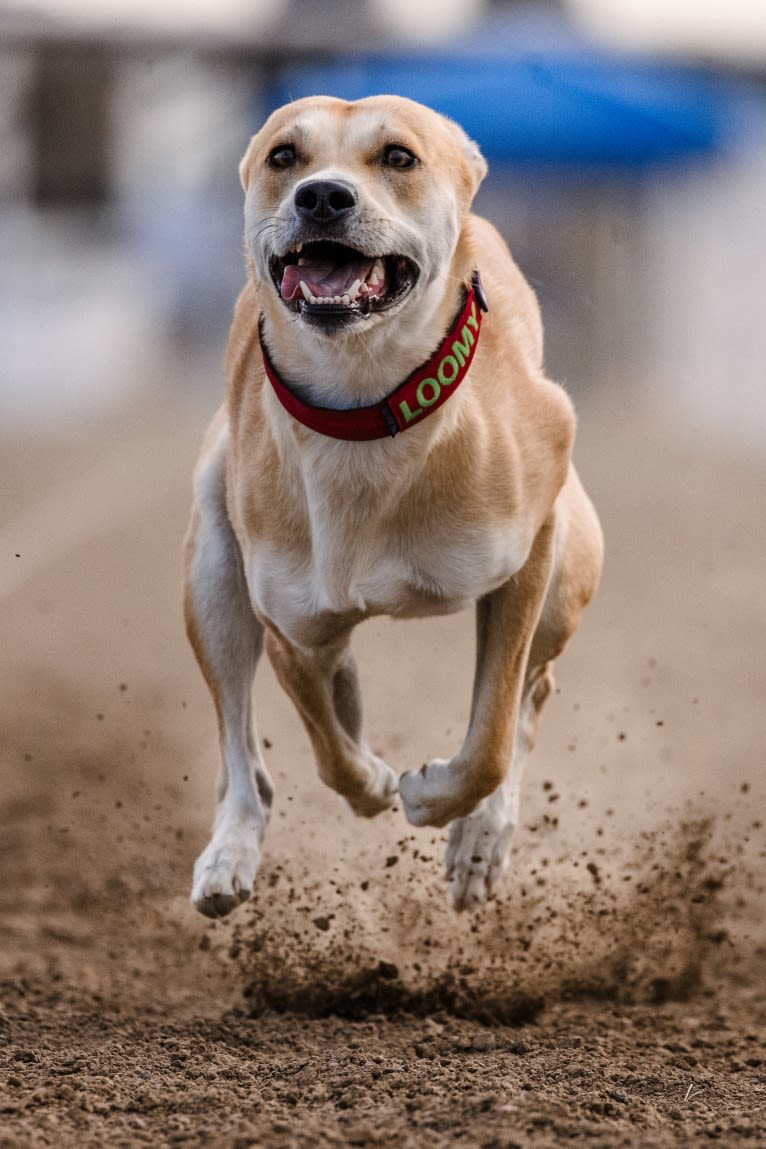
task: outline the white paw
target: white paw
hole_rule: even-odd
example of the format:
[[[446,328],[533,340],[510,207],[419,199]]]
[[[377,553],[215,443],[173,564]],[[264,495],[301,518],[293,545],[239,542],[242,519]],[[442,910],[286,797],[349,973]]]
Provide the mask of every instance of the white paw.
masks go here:
[[[353,811],[359,816],[372,817],[391,807],[398,793],[398,776],[385,762],[370,751],[364,753],[364,763],[368,771],[368,780],[363,790],[353,795],[346,795],[346,800]]]
[[[407,819],[415,826],[444,826],[456,817],[470,813],[476,804],[466,800],[464,780],[454,761],[436,759],[416,773],[407,772],[399,778],[399,790]]]
[[[504,802],[495,794],[483,802],[471,816],[456,820],[451,826],[445,857],[448,889],[456,910],[472,909],[491,897],[498,881],[508,865],[514,826]]]
[[[259,838],[256,828],[251,826],[216,832],[212,840],[195,863],[191,900],[196,909],[207,917],[216,918],[225,916],[250,896],[260,859]]]

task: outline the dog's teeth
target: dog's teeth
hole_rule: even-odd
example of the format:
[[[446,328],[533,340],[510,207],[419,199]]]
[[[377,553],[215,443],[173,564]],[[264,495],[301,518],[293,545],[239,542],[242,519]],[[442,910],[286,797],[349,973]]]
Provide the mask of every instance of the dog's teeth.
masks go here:
[[[302,266],[306,266],[309,261],[304,257],[300,257],[297,262],[297,266],[301,267]]]
[[[360,279],[356,279],[349,290],[347,296],[343,298],[350,302],[354,302],[362,286],[362,282]]]
[[[311,302],[313,298],[309,289],[305,281],[300,281],[299,285],[305,300]]]
[[[342,296],[341,301],[344,305],[349,306],[351,301],[349,294],[346,294]]]
[[[367,282],[373,282],[378,283],[383,281],[385,273],[383,261],[380,259],[376,259],[367,278]]]
[[[294,251],[297,253],[301,252],[303,247],[303,243],[299,241],[299,243],[295,245]]]

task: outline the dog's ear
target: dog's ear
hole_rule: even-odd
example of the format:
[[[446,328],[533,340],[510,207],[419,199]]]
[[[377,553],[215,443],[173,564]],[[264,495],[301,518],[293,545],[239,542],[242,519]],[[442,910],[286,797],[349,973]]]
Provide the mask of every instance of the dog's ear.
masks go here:
[[[470,188],[468,197],[470,202],[488,171],[488,166],[478,146],[457,123],[445,117],[448,128],[453,137],[459,145],[466,167]]]
[[[251,154],[253,150],[256,137],[253,136],[239,165],[239,175],[241,184],[244,191],[247,192],[249,184],[249,173]]]

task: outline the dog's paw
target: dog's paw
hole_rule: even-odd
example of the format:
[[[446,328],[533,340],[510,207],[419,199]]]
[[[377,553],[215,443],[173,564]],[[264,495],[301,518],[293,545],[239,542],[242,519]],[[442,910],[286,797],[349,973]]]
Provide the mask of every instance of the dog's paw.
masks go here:
[[[475,803],[467,802],[462,776],[454,762],[436,759],[416,773],[407,772],[399,778],[399,790],[407,819],[416,827],[429,826],[442,827],[455,818],[470,813]]]
[[[395,772],[380,758],[368,751],[365,755],[364,762],[368,772],[368,780],[364,788],[353,794],[347,794],[346,799],[353,812],[364,817],[372,817],[392,806],[398,793],[398,778]]]
[[[256,833],[251,829],[238,829],[224,834],[217,833],[195,863],[191,902],[198,911],[209,918],[224,917],[249,897],[251,893],[260,859],[260,853]]]
[[[502,804],[493,800],[494,796],[486,799],[472,815],[454,821],[450,829],[445,859],[448,890],[455,908],[459,911],[472,909],[491,897],[498,881],[508,865],[514,826]]]

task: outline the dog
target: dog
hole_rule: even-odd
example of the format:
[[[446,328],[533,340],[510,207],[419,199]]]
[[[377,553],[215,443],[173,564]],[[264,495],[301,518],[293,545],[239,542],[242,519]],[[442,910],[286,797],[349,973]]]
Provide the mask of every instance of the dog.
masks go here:
[[[448,889],[456,909],[472,908],[491,896],[508,862],[523,764],[534,742],[540,711],[553,686],[552,664],[564,648],[599,581],[603,546],[599,521],[571,463],[575,418],[570,398],[542,372],[542,323],[536,300],[497,231],[469,209],[487,167],[477,147],[454,122],[417,103],[391,95],[348,102],[326,96],[302,99],[275,111],[252,139],[239,168],[244,194],[247,282],[236,305],[226,359],[227,395],[206,436],[194,479],[195,501],[185,548],[185,613],[188,635],[216,706],[222,761],[213,836],[194,866],[192,905],[209,917],[225,916],[252,892],[274,791],[253,725],[251,691],[262,647],[307,728],[321,779],[363,817],[372,817],[399,800],[412,826],[449,827],[446,861]],[[453,612],[475,604],[477,637],[475,678],[469,724],[461,750],[399,777],[363,740],[358,671],[349,644],[353,627],[379,613],[404,618]]]

